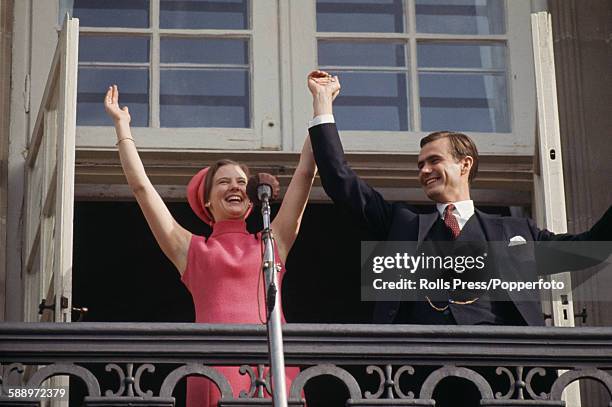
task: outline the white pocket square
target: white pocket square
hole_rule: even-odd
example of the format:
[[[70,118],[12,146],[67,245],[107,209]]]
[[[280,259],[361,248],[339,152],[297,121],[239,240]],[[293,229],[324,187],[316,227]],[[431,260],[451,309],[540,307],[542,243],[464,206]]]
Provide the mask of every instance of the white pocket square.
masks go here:
[[[509,242],[508,247],[526,244],[526,242],[525,238],[519,235],[512,237]]]

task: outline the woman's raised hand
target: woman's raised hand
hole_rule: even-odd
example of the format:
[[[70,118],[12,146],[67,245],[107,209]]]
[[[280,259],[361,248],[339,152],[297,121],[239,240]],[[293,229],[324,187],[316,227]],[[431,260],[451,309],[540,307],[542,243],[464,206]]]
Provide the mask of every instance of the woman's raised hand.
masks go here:
[[[122,108],[119,107],[119,93],[118,89],[116,85],[111,85],[108,89],[105,96],[104,103],[105,109],[107,113],[113,120],[116,124],[124,121],[130,124],[131,118],[127,105]]]

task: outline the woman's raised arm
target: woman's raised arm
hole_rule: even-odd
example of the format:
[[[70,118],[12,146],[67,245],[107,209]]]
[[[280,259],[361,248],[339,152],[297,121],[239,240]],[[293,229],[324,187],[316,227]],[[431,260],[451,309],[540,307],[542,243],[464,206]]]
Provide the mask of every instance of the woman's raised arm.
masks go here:
[[[298,234],[302,218],[308,199],[314,178],[317,172],[309,136],[306,136],[298,165],[291,180],[279,211],[272,223],[272,229],[275,235],[279,254],[283,263],[285,263],[288,254]]]
[[[104,101],[105,110],[114,122],[117,138],[117,142],[122,168],[131,189],[157,241],[165,255],[171,260],[182,275],[187,265],[187,254],[192,234],[177,223],[151,183],[145,172],[144,167],[137,151],[135,143],[131,134],[130,125],[131,118],[127,107],[119,108],[119,92],[117,86],[113,85],[108,89]]]

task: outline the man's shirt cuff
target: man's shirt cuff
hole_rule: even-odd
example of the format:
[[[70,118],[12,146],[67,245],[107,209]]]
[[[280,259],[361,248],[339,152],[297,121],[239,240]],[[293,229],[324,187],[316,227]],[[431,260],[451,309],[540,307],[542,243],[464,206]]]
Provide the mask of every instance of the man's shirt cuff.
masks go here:
[[[319,115],[309,121],[308,126],[309,129],[320,124],[329,123],[335,123],[335,120],[333,114],[322,114],[324,115]]]

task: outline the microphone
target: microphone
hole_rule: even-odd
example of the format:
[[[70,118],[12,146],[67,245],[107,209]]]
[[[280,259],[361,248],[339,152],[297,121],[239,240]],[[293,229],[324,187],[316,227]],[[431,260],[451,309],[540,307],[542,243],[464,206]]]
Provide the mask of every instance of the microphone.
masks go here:
[[[250,177],[247,185],[246,191],[249,198],[255,205],[260,205],[264,201],[270,200],[272,197],[272,186],[267,183],[263,183],[259,182],[259,175],[255,175]]]

